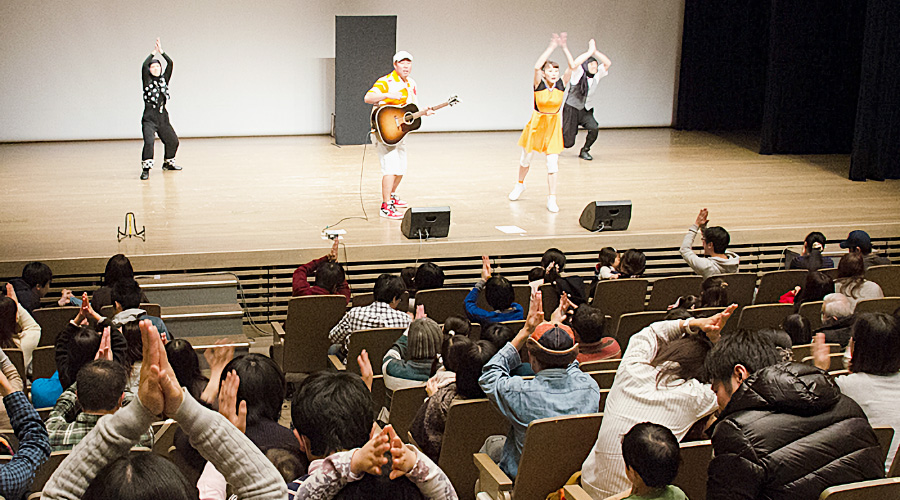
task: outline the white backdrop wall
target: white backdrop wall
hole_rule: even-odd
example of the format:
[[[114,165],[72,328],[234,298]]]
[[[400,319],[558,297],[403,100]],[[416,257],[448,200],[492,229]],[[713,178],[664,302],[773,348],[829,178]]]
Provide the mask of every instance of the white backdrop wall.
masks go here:
[[[554,31],[568,31],[571,50],[576,55],[586,49],[588,38],[596,37],[598,47],[614,61],[609,76],[599,84],[601,108],[595,114],[603,127],[669,126],[672,120],[684,0],[517,0],[486,2],[477,0],[396,2],[396,6],[382,7],[360,0],[272,0],[256,3],[242,0],[138,1],[2,0],[0,12],[0,142],[46,140],[140,138],[141,94],[140,66],[158,37],[175,63],[169,108],[175,130],[183,137],[319,134],[330,132],[334,93],[333,71],[335,15],[398,15],[398,47],[410,51],[415,57],[413,76],[420,85],[420,104],[438,103],[457,93],[463,104],[428,119],[423,131],[513,130],[522,128],[530,116],[532,66]],[[563,57],[559,50],[551,57],[559,62]],[[392,68],[386,60],[384,74]]]

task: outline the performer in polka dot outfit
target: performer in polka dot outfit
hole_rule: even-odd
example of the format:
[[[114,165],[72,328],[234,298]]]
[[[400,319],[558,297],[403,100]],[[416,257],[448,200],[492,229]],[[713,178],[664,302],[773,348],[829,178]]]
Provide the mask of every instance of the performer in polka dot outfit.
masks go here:
[[[173,70],[173,63],[171,59],[161,48],[160,39],[157,38],[154,50],[145,60],[142,67],[143,93],[143,98],[145,106],[142,118],[142,125],[144,144],[142,155],[142,172],[140,178],[144,180],[148,179],[150,170],[153,166],[154,146],[155,135],[159,136],[165,147],[163,170],[181,170],[174,160],[179,143],[178,137],[170,123],[168,112],[165,107],[166,103],[169,98],[168,86]],[[160,61],[153,56],[158,53],[166,60],[166,67],[164,73]]]

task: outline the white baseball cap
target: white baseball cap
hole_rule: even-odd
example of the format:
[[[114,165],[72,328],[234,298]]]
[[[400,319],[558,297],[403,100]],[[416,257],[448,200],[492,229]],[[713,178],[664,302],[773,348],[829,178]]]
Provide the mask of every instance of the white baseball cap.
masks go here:
[[[401,50],[396,53],[393,57],[393,62],[396,63],[405,59],[407,59],[412,62],[413,61],[413,57],[412,56],[409,52]]]

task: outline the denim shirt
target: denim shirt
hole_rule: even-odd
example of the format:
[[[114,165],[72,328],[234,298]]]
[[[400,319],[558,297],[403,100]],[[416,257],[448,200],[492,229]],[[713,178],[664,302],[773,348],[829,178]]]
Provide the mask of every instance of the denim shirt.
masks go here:
[[[569,415],[595,413],[599,411],[600,393],[598,385],[591,376],[581,371],[577,361],[570,363],[566,369],[556,368],[542,370],[529,380],[514,376],[510,373],[522,364],[519,353],[511,343],[507,343],[485,366],[479,382],[488,399],[496,405],[501,413],[511,424],[511,429],[506,441],[499,466],[511,479],[515,478],[529,423],[537,419]]]

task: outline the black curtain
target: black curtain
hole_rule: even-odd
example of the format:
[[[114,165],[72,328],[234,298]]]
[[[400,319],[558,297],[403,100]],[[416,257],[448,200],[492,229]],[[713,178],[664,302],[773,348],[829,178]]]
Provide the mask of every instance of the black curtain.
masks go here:
[[[767,2],[755,0],[716,1],[686,0],[685,7],[680,74],[675,127],[682,130],[758,130],[761,123],[765,90],[767,59],[767,30],[769,6]]]
[[[900,179],[900,2],[896,0],[868,0],[862,61],[861,86],[859,94],[850,171],[850,180],[867,180]]]
[[[768,66],[764,111],[761,130],[760,152],[764,154],[779,153],[806,154],[819,153],[849,153],[851,149],[859,88],[863,33],[865,24],[865,2],[855,1],[833,2],[815,2],[792,0],[770,0]]]

